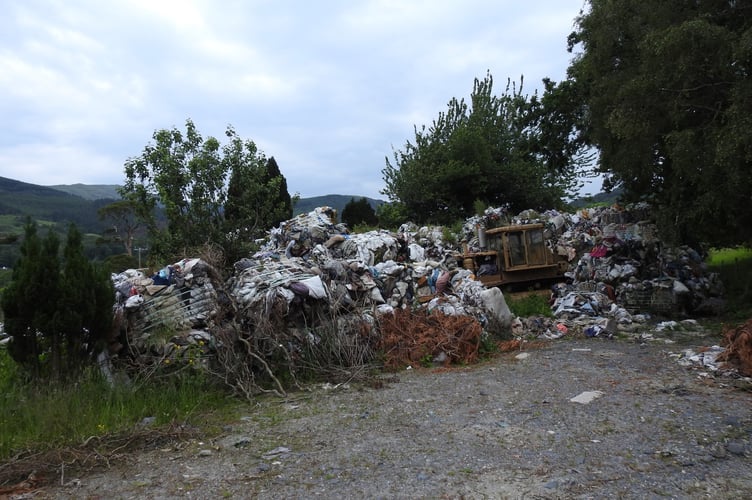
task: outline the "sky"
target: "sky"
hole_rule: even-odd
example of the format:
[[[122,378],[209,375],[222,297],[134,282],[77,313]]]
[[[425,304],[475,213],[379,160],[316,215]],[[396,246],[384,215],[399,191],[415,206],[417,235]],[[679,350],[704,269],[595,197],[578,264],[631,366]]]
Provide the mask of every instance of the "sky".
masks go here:
[[[573,55],[567,52],[567,40],[585,0],[324,0],[314,1],[296,0],[0,0],[0,176],[35,184],[123,184],[125,160],[139,155],[158,129],[183,129],[190,118],[204,138],[212,136],[223,142],[228,124],[244,139],[252,140],[266,157],[274,157],[288,184],[288,191],[304,198],[329,194],[382,197],[384,161],[414,138],[414,127],[430,126],[452,98],[469,98],[474,80],[492,74],[495,93],[501,95],[508,79],[517,82],[524,78],[523,90],[531,95],[546,77],[561,81]]]

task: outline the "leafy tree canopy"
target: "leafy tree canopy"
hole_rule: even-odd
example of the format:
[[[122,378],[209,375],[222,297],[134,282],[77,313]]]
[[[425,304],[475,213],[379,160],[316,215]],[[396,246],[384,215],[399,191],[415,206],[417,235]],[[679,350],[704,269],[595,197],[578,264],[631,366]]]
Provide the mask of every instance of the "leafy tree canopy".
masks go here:
[[[720,0],[643,2],[639,0],[590,0],[588,9],[581,14],[569,39],[570,50],[580,49],[569,68],[569,76],[577,88],[586,120],[581,121],[583,135],[600,151],[599,170],[607,175],[606,188],[624,187],[626,201],[647,200],[654,204],[664,233],[676,242],[723,245],[752,242],[752,177],[749,172],[752,159],[752,114],[752,6],[751,2]]]
[[[356,200],[352,197],[343,209],[341,216],[342,221],[350,228],[354,228],[356,225],[363,224],[370,226],[374,226],[378,224],[378,219],[375,211],[368,201],[365,197],[361,197],[360,199]]]
[[[253,141],[241,139],[230,125],[226,131],[227,143],[223,146],[213,137],[204,139],[189,118],[185,132],[176,129],[155,131],[152,142],[147,145],[139,156],[129,159],[125,164],[125,181],[121,193],[124,199],[134,202],[137,218],[145,224],[150,234],[150,254],[152,258],[167,259],[185,255],[208,243],[219,246],[224,250],[226,259],[237,259],[247,252],[255,239],[263,235],[267,229],[292,216],[292,202],[287,190],[286,182],[273,158],[267,160]],[[166,228],[156,223],[155,209],[159,206],[163,207],[166,219]]]
[[[566,108],[572,106],[575,89],[568,81],[558,85],[546,79],[543,97],[523,95],[522,81],[518,87],[510,82],[501,96],[493,95],[493,78],[488,74],[483,80],[476,79],[469,103],[453,98],[430,127],[415,128],[415,139],[405,144],[404,150],[394,152],[393,163],[388,158],[382,173],[386,188],[381,192],[405,208],[408,218],[417,222],[449,223],[472,214],[475,202],[479,200],[488,205],[508,205],[514,209],[537,208],[555,208],[562,205],[562,198],[572,194],[577,186],[577,177],[585,168],[588,156],[584,154],[584,143],[575,135],[577,115]]]

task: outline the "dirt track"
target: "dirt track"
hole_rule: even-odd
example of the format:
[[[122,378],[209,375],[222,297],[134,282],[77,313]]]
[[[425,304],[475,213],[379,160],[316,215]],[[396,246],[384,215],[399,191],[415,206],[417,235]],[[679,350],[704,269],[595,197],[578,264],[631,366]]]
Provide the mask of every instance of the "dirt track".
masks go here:
[[[80,478],[64,487],[47,488],[39,497],[58,498],[474,498],[752,498],[752,393],[739,389],[732,379],[704,377],[700,370],[680,366],[670,354],[680,352],[686,345],[598,339],[556,340],[517,359],[512,352],[476,366],[456,369],[416,369],[401,372],[382,388],[329,387],[248,408],[246,416],[228,426],[224,435],[210,442],[186,442],[141,454],[104,472]],[[585,391],[600,391],[602,395],[586,404],[569,401]],[[705,345],[712,340],[696,338],[689,345]]]

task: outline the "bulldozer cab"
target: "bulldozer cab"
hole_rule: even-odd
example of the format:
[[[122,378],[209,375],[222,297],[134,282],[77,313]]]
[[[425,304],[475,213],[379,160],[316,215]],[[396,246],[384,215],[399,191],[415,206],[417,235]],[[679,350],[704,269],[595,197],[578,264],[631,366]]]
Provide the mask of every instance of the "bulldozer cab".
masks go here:
[[[562,277],[567,267],[566,263],[557,258],[545,243],[543,223],[507,226],[485,230],[483,234],[478,234],[481,245],[481,252],[465,252],[462,256],[463,266],[474,272],[481,281],[488,286],[496,286],[517,283],[533,283]]]

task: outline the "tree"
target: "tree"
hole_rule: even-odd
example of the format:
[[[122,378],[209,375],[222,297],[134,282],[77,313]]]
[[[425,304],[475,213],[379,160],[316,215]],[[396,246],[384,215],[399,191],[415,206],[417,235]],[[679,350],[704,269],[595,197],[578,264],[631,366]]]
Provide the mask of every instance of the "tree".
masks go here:
[[[149,231],[151,243],[151,254],[163,258],[185,253],[186,249],[221,239],[221,230],[223,226],[222,208],[225,201],[225,187],[227,164],[220,159],[220,143],[212,137],[204,140],[191,120],[187,120],[185,135],[175,128],[158,130],[153,135],[154,143],[147,144],[140,156],[128,160],[125,165],[126,180],[121,190],[122,198],[133,201],[138,210],[137,216],[144,222]],[[164,208],[167,221],[166,229],[157,226],[154,211],[158,204]]]
[[[20,257],[13,267],[12,281],[2,293],[2,307],[4,315],[4,330],[12,339],[8,346],[8,351],[11,357],[34,378],[40,375],[40,359],[41,349],[37,335],[36,313],[38,305],[44,302],[45,295],[40,282],[41,275],[40,270],[41,266],[42,246],[41,241],[37,233],[37,226],[28,219],[24,231],[24,238],[20,247]]]
[[[74,224],[69,227],[64,249],[62,272],[60,279],[60,291],[57,302],[56,330],[62,337],[65,343],[59,347],[61,355],[60,376],[75,374],[84,366],[91,364],[95,359],[95,355],[105,347],[112,323],[112,307],[114,300],[114,292],[110,277],[105,269],[89,261],[85,258],[81,234]]]
[[[73,375],[92,363],[96,352],[104,348],[104,341],[110,330],[114,297],[110,276],[85,259],[81,235],[74,225],[70,225],[62,261],[59,254],[59,239],[53,231],[49,231],[43,240],[38,237],[35,223],[27,222],[19,260],[14,268],[12,280],[2,295],[2,306],[5,316],[5,331],[10,335],[9,354],[32,378],[48,378],[60,380]]]
[[[276,162],[269,163],[252,140],[242,140],[230,125],[225,132],[229,142],[223,147],[213,136],[204,140],[191,120],[187,120],[185,134],[176,129],[156,131],[153,135],[154,142],[147,145],[140,156],[129,159],[125,165],[126,180],[121,191],[123,198],[134,201],[137,218],[149,229],[150,257],[162,259],[182,256],[208,243],[216,244],[224,249],[227,257],[234,258],[270,227],[291,216],[291,203],[284,178],[279,172]],[[155,213],[158,206],[164,207],[166,227],[158,225]]]
[[[582,122],[582,134],[600,153],[599,170],[607,175],[606,188],[623,187],[625,201],[646,200],[654,204],[663,235],[677,243],[696,243],[702,241],[716,245],[752,242],[752,179],[749,175],[752,158],[752,138],[748,132],[752,120],[748,111],[752,105],[752,7],[749,3],[723,0],[644,2],[637,0],[590,0],[589,11],[582,13],[569,40],[570,50],[581,49],[570,65],[568,73],[580,93],[580,106],[588,118]]]
[[[232,128],[228,128],[227,135],[231,141],[224,147],[224,161],[231,173],[228,186],[224,214],[225,220],[224,231],[227,236],[224,246],[229,258],[234,261],[244,256],[253,244],[254,240],[264,235],[267,230],[292,217],[292,201],[287,189],[286,179],[282,175],[273,157],[267,161],[252,141],[240,139]]]
[[[122,242],[125,249],[125,253],[129,256],[133,256],[133,245],[136,232],[140,228],[140,224],[136,217],[137,209],[135,199],[122,199],[100,208],[98,214],[101,220],[110,220],[113,228],[105,233],[111,234],[117,240]]]
[[[278,189],[277,196],[272,205],[278,207],[270,220],[270,226],[276,226],[280,223],[291,218],[293,213],[293,198],[289,193],[286,180],[280,170],[274,157],[272,155],[267,162],[266,167],[266,172],[263,179],[263,184],[269,184],[274,182]]]
[[[353,228],[357,225],[362,224],[370,226],[374,226],[379,222],[375,211],[368,201],[366,197],[361,197],[358,201],[351,197],[350,201],[344,207],[341,215],[341,219],[348,227]]]
[[[523,95],[521,81],[519,88],[510,82],[501,96],[493,95],[493,79],[489,73],[483,80],[475,80],[469,103],[452,98],[446,112],[441,112],[430,128],[415,128],[415,142],[407,142],[403,151],[394,151],[394,164],[387,159],[385,168],[382,172],[386,187],[382,192],[392,201],[403,204],[410,219],[420,222],[449,223],[472,214],[477,199],[488,205],[508,205],[513,209],[536,208],[555,208],[561,206],[563,197],[573,192],[583,164],[578,155],[582,148],[569,140],[575,127],[572,114],[562,113],[554,116],[555,109],[545,107],[566,102],[568,88],[547,81],[544,99]]]

